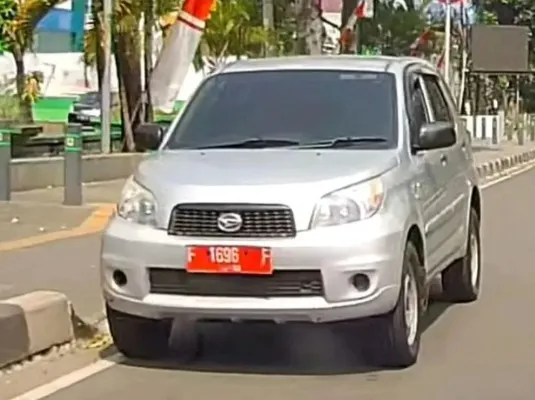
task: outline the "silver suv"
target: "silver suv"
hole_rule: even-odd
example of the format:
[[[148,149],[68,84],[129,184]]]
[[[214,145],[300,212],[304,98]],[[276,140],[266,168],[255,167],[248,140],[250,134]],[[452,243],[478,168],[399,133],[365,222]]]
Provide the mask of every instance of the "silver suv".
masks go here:
[[[444,82],[432,65],[420,59],[409,58],[322,56],[241,61],[226,66],[207,77],[164,134],[157,126],[145,125],[138,131],[137,146],[154,152],[146,156],[125,186],[116,215],[104,233],[102,251],[102,284],[110,329],[117,348],[128,357],[153,358],[171,349],[192,357],[200,349],[201,339],[194,327],[203,320],[298,322],[322,323],[343,321],[356,329],[371,330],[361,349],[366,359],[377,366],[404,367],[417,362],[423,315],[427,308],[430,284],[440,277],[444,297],[454,302],[470,302],[478,297],[481,276],[480,241],[481,196],[475,171],[470,140]]]

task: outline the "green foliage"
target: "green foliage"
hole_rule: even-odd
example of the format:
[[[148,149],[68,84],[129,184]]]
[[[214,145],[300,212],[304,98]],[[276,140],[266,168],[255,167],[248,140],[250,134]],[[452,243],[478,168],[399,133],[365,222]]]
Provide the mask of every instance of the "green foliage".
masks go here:
[[[20,103],[18,99],[16,94],[13,89],[13,80],[4,79],[0,84],[0,121],[17,121],[21,118]]]
[[[411,9],[407,11],[400,8],[394,8],[393,4],[393,0],[376,3],[375,10],[375,18],[361,21],[361,43],[363,47],[368,48],[380,49],[380,52],[385,55],[407,55],[410,50],[410,46],[414,41],[425,29],[426,23],[419,10]]]
[[[253,57],[261,54],[263,50],[263,46],[269,42],[270,38],[269,32],[264,29],[262,25],[262,20],[258,8],[254,2],[249,0],[217,0],[216,6],[207,23],[202,39],[202,44],[207,56],[217,62],[221,59],[229,55]]]
[[[10,40],[6,40],[8,35],[10,31],[9,26],[10,28],[11,21],[15,20],[17,14],[18,8],[18,4],[16,0],[0,0],[0,41],[4,47],[6,46],[5,42]]]

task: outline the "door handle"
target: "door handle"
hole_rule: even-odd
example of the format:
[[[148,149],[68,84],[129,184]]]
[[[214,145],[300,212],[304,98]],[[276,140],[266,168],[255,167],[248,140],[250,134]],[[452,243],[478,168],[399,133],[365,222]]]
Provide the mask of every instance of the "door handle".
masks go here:
[[[440,157],[440,161],[442,165],[446,165],[448,161],[448,157],[444,154],[443,153]]]

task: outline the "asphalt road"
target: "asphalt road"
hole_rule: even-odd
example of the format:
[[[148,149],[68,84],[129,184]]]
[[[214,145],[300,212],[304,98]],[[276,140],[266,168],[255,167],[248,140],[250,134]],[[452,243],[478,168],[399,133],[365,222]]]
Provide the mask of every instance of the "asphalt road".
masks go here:
[[[205,328],[211,335],[205,356],[190,370],[167,361],[152,365],[118,364],[50,396],[46,400],[152,399],[195,400],[207,399],[230,400],[313,399],[354,400],[383,399],[412,400],[533,400],[535,396],[535,267],[532,260],[535,249],[535,169],[484,190],[483,249],[484,276],[482,298],[475,304],[450,306],[434,304],[428,319],[419,363],[411,369],[396,371],[369,371],[361,364],[351,344],[359,340],[359,336],[310,326],[283,327],[252,326],[244,328],[237,326],[213,326]]]

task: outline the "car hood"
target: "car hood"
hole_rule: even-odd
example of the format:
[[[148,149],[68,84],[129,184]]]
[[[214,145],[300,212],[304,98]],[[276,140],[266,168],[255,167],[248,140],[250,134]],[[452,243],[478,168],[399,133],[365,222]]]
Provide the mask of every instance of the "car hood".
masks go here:
[[[298,230],[307,229],[315,204],[322,196],[330,192],[381,174],[397,165],[397,154],[395,150],[309,150],[273,149],[251,150],[219,149],[202,151],[198,150],[164,151],[147,156],[140,164],[135,175],[135,179],[154,194],[158,203],[158,218],[161,226],[166,228],[171,210],[178,203],[239,203],[284,204],[293,209]]]

